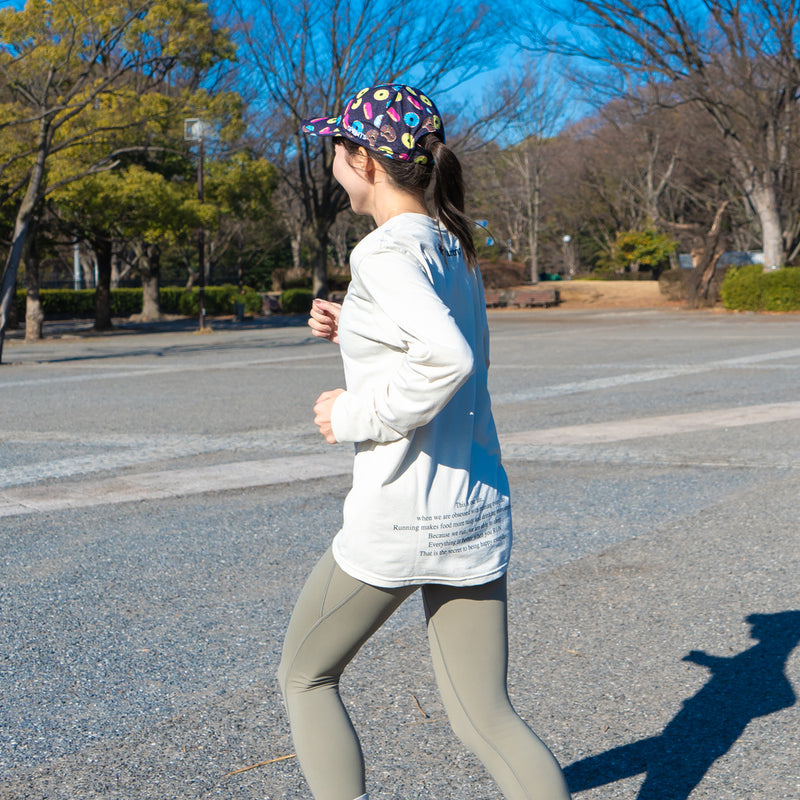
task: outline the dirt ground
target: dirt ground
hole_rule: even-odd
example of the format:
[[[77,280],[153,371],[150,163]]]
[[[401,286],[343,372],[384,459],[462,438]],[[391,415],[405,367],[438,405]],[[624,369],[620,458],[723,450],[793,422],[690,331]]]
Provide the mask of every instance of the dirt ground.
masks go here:
[[[644,308],[667,307],[680,308],[683,304],[669,300],[662,294],[657,281],[562,281],[541,284],[540,288],[553,288],[559,290],[561,301],[560,308]]]

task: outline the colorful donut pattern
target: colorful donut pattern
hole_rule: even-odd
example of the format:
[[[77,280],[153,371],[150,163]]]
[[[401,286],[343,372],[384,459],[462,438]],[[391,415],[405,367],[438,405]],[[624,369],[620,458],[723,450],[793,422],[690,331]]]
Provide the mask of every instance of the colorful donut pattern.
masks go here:
[[[320,136],[342,136],[389,157],[424,164],[432,160],[432,155],[419,144],[419,139],[428,134],[435,134],[441,141],[445,140],[442,119],[434,103],[419,90],[406,85],[388,84],[361,89],[347,104],[342,116],[334,118],[326,117],[309,119],[303,123],[302,132]]]

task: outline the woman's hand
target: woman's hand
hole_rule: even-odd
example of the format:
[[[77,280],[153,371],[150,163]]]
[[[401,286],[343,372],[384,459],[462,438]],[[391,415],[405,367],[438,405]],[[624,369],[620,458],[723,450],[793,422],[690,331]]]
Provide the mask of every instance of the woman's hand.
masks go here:
[[[328,301],[317,298],[313,302],[308,323],[314,336],[327,339],[334,343],[338,343],[338,324],[341,308],[341,304]]]
[[[328,443],[333,444],[338,443],[332,431],[331,423],[332,409],[335,400],[346,390],[339,388],[334,390],[323,392],[317,399],[313,409],[315,414],[314,421],[318,428],[320,433]]]

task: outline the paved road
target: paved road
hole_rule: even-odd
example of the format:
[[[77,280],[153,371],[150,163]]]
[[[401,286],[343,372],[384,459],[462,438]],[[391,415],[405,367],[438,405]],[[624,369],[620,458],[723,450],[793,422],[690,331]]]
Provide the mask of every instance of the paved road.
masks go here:
[[[342,384],[335,347],[309,338],[303,325],[253,321],[202,336],[174,325],[135,335],[128,329],[100,338],[71,333],[32,347],[12,338],[6,344],[0,389],[0,798],[307,798],[294,758],[236,771],[293,753],[274,680],[282,630],[303,577],[337,527],[350,459],[347,447],[328,447],[315,434],[308,409],[319,391]],[[492,314],[494,404],[514,494],[516,540],[510,585],[511,689],[516,706],[560,757],[577,798],[679,799],[799,798],[800,630],[798,500],[800,490],[800,318],[665,311],[551,311]],[[498,793],[476,762],[451,737],[432,681],[419,601],[412,597],[350,667],[345,691],[366,749],[372,797],[494,799]]]

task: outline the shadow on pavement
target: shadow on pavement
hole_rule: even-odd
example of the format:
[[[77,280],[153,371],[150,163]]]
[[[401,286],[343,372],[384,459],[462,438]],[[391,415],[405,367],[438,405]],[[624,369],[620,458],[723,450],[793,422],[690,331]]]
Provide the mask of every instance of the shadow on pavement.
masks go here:
[[[787,659],[800,640],[800,609],[771,614],[752,614],[745,619],[751,626],[751,636],[759,642],[742,653],[729,657],[713,656],[701,650],[692,650],[683,660],[708,668],[712,674],[707,684],[692,697],[684,701],[682,709],[666,726],[660,735],[622,746],[571,764],[564,770],[571,792],[578,792],[646,772],[637,800],[686,800],[713,764],[731,748],[751,720],[793,706],[796,696],[784,672]]]

